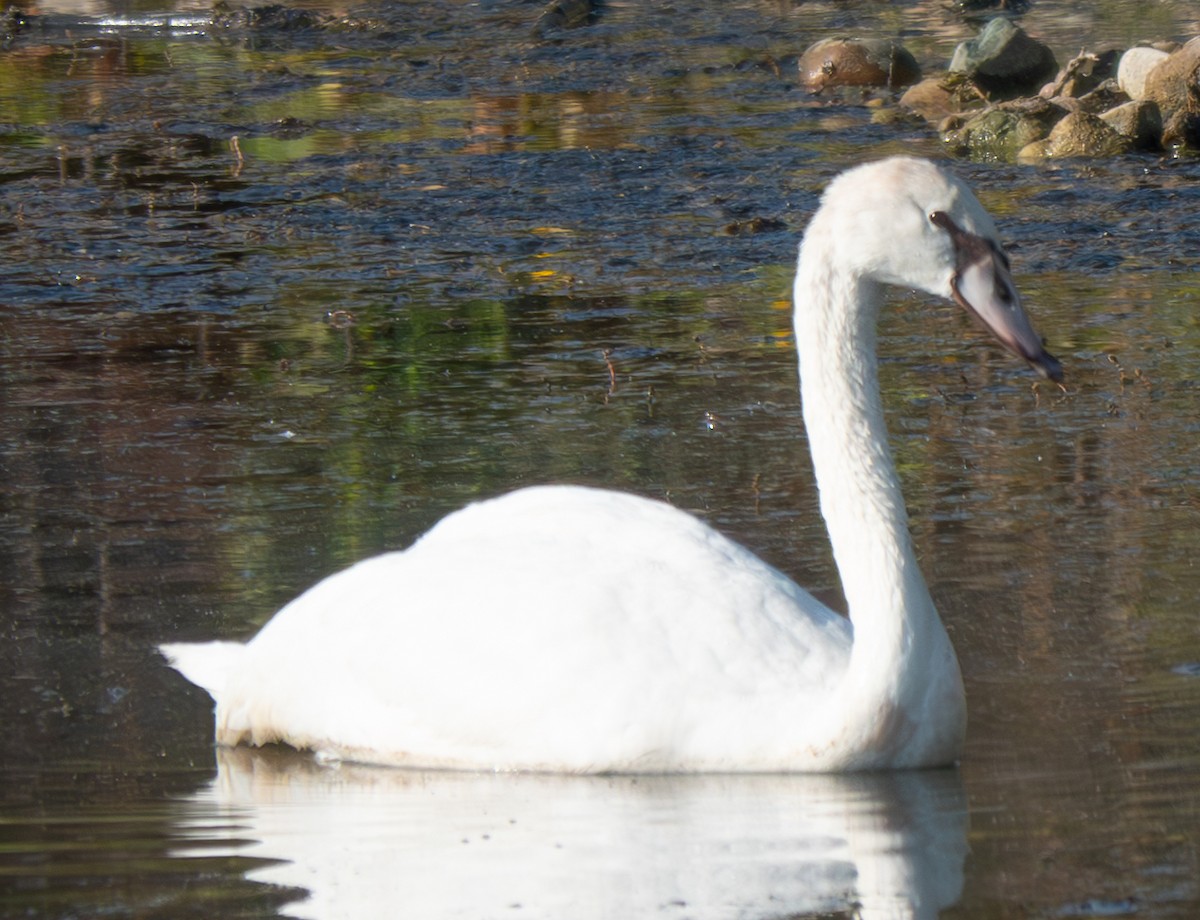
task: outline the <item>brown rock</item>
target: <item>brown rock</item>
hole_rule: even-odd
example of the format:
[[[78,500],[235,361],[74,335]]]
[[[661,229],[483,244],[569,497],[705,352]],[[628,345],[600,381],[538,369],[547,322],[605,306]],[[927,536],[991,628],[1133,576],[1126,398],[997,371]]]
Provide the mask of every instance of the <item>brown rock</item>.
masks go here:
[[[948,116],[964,112],[973,102],[978,103],[979,96],[970,83],[954,76],[937,78],[929,78],[912,85],[899,99],[899,105],[931,123],[939,123]]]
[[[808,48],[800,58],[799,64],[800,80],[809,92],[819,92],[823,89],[842,86],[880,86],[892,88],[911,84],[920,78],[920,69],[912,55],[898,43],[884,39],[833,38],[820,41]]]
[[[1132,141],[1119,133],[1099,117],[1083,112],[1072,112],[1057,123],[1047,137],[1046,155],[1052,157],[1106,157],[1128,152],[1132,146]]]
[[[1200,112],[1200,36],[1190,41],[1156,66],[1146,75],[1144,85],[1144,98],[1155,102],[1159,108],[1165,123],[1170,122],[1178,111]]]
[[[1031,142],[1022,148],[1016,155],[1016,159],[1021,162],[1026,162],[1042,160],[1049,157],[1049,140],[1046,138]]]
[[[1158,149],[1163,131],[1161,115],[1156,104],[1148,101],[1132,101],[1111,109],[1100,115],[1101,119],[1120,134],[1130,139],[1138,149],[1149,150]]]
[[[1116,80],[1110,78],[1078,100],[1080,109],[1093,114],[1101,114],[1129,101],[1129,97],[1122,92]]]
[[[1200,150],[1200,113],[1191,112],[1181,108],[1174,113],[1164,124],[1161,141],[1164,148],[1177,151],[1181,148],[1190,148],[1194,150]]]

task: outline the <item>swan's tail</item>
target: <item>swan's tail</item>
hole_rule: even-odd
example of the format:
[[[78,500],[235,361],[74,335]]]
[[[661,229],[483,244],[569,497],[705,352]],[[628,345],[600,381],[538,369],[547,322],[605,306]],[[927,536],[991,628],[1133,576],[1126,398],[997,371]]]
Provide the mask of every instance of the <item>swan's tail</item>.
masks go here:
[[[167,660],[169,665],[180,672],[188,680],[207,691],[215,701],[220,699],[226,685],[229,674],[234,670],[244,654],[246,646],[240,643],[219,641],[206,643],[171,643],[159,645],[158,649]]]

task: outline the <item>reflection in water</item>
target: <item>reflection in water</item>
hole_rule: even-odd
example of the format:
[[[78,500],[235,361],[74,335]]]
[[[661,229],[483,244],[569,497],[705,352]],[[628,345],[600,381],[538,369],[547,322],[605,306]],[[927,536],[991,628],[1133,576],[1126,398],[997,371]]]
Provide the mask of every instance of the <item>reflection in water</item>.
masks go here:
[[[478,918],[502,915],[608,920],[648,915],[697,918],[774,917],[855,909],[861,918],[932,918],[960,897],[967,828],[965,796],[956,770],[856,776],[706,776],[584,777],[408,771],[341,765],[327,768],[292,752],[220,749],[217,779],[182,806],[183,834],[217,848],[188,846],[185,855],[236,855],[280,862],[253,869],[247,877],[262,883],[307,889],[312,895],[287,911],[302,918]],[[242,841],[230,844],[230,824]]]
[[[796,452],[801,435],[786,302],[797,236],[827,176],[857,161],[904,149],[938,155],[936,138],[923,126],[875,123],[872,109],[806,97],[794,88],[794,56],[812,40],[845,31],[902,34],[925,66],[938,67],[977,26],[941,3],[614,2],[595,26],[549,42],[530,40],[540,3],[375,3],[385,32],[293,32],[274,48],[147,29],[28,28],[0,56],[0,469],[0,778],[0,916],[274,917],[281,891],[243,882],[244,860],[156,859],[173,841],[162,811],[210,760],[211,702],[166,671],[151,645],[162,638],[245,637],[303,587],[363,556],[401,546],[467,500],[538,480],[587,482],[670,499],[839,602],[807,465]],[[1200,914],[1200,632],[1200,505],[1196,370],[1200,363],[1200,159],[1139,157],[1035,166],[956,163],[1000,219],[1029,303],[1069,363],[1070,393],[1036,392],[950,311],[894,302],[881,328],[885,401],[923,566],[964,666],[971,717],[963,775],[971,799],[971,854],[961,901],[944,918],[1048,917],[1124,913],[1189,920]],[[1197,3],[1085,4],[1040,0],[1019,21],[1066,60],[1086,44],[1196,35]],[[49,0],[26,12],[105,16],[151,7],[122,0]],[[741,894],[740,863],[727,890],[758,915],[800,908]],[[844,809],[882,825],[897,809],[859,795]],[[243,804],[221,810],[234,819],[319,809]],[[311,776],[334,797],[367,799],[336,772]],[[786,231],[728,234],[726,228],[757,217],[783,221]],[[846,916],[854,899],[847,856],[833,903]],[[778,794],[764,794],[763,826],[782,827]],[[799,816],[828,816],[835,796],[816,795]],[[346,821],[393,830],[364,806]],[[215,788],[187,814],[212,817]],[[641,819],[667,814],[661,788]]]

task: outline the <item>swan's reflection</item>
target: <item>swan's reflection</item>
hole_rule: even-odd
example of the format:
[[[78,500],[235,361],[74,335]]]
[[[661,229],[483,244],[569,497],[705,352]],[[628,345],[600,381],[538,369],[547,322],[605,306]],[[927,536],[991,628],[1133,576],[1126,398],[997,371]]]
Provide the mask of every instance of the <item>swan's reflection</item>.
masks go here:
[[[350,766],[322,767],[303,755],[238,748],[219,751],[217,779],[186,803],[186,835],[276,862],[251,870],[253,880],[309,890],[310,898],[289,907],[289,914],[305,918],[520,918],[738,918],[792,916],[854,908],[864,917],[931,918],[959,898],[966,845],[966,805],[959,775],[951,770],[864,776],[649,776],[587,777],[429,772]],[[231,823],[242,842],[229,844]]]

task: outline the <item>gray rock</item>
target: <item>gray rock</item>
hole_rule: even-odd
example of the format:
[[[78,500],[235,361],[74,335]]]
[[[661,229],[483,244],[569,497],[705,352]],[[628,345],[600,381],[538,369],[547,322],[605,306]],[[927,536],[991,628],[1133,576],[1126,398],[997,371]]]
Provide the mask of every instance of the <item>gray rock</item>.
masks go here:
[[[1044,44],[1032,38],[1007,18],[991,19],[976,38],[959,45],[954,54],[949,68],[951,73],[964,73],[983,90],[993,96],[1008,98],[1036,91],[1056,73],[1057,65],[1053,52]]]
[[[1136,47],[1128,50],[1122,56],[1118,67],[1117,80],[1122,91],[1132,100],[1139,101],[1145,99],[1145,83],[1150,72],[1169,57],[1168,52],[1148,47]]]

